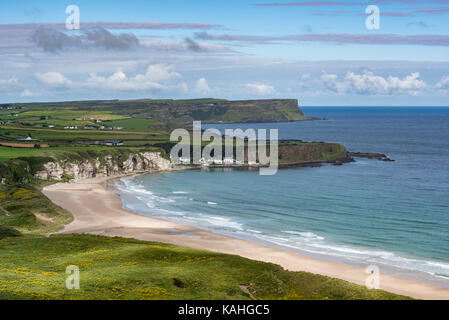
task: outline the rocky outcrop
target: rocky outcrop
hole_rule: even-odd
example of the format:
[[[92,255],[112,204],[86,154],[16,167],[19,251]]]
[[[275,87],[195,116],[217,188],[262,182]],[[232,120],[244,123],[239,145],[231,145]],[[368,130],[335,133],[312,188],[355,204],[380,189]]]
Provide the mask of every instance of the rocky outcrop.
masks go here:
[[[349,154],[351,157],[362,158],[375,159],[381,161],[389,162],[393,162],[396,161],[381,153],[369,153],[353,152],[349,152]]]
[[[35,178],[46,180],[54,179],[59,180],[69,177],[75,179],[82,179],[103,176],[110,176],[122,174],[127,174],[137,172],[150,172],[156,170],[169,170],[173,167],[170,161],[162,157],[160,152],[137,152],[128,154],[127,157],[108,155],[82,161],[72,161],[68,159],[59,161],[50,161],[43,164],[44,170],[37,171],[34,175]]]

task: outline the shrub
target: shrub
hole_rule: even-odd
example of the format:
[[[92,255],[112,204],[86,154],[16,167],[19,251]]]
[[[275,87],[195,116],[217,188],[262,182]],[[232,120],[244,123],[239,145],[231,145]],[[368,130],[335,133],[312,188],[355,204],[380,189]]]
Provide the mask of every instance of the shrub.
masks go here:
[[[0,225],[0,239],[6,238],[9,237],[16,237],[21,236],[21,233],[18,231],[12,228],[7,227],[3,226]]]
[[[75,178],[71,175],[67,174],[63,174],[61,178],[62,181],[65,182],[69,182],[69,181],[74,179]]]

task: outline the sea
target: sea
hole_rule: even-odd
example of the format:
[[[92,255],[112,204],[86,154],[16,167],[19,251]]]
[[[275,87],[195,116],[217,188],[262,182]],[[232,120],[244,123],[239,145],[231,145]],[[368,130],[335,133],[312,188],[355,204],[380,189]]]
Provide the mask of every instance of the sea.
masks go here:
[[[363,268],[372,265],[378,266],[381,273],[422,281],[449,289],[449,107],[303,107],[303,111],[308,116],[326,119],[322,120],[281,123],[211,124],[202,128],[231,129],[278,129],[280,139],[299,139],[305,141],[323,141],[343,144],[349,151],[384,153],[396,162],[386,162],[361,158],[341,166],[327,165],[316,168],[295,168],[281,169],[273,176],[259,175],[258,170],[252,171],[237,169],[204,169],[157,173],[124,178],[115,182],[115,186],[122,198],[125,209],[147,216],[179,222],[219,233],[318,258]]]

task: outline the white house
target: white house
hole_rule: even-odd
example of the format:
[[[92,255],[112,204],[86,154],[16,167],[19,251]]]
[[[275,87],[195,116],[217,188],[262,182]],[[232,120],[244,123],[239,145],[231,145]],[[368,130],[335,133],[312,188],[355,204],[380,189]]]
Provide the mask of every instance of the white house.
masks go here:
[[[230,158],[225,158],[224,160],[224,164],[234,164],[234,159]]]
[[[34,139],[29,135],[23,138],[19,138],[16,140],[21,141],[33,141],[37,139]]]
[[[179,158],[179,161],[183,164],[190,164],[190,158]]]

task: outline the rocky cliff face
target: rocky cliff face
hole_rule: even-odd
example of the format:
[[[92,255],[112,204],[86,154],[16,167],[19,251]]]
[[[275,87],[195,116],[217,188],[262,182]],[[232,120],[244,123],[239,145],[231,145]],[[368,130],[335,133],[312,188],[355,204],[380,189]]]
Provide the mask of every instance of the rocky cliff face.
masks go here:
[[[170,170],[172,166],[171,162],[161,156],[160,152],[139,152],[137,153],[130,153],[127,158],[109,155],[83,161],[72,161],[68,160],[56,161],[50,161],[43,164],[44,170],[38,171],[34,174],[35,178],[46,180],[52,179],[61,180],[66,174],[76,179],[80,179],[103,176],[111,176],[121,174],[158,170]]]

